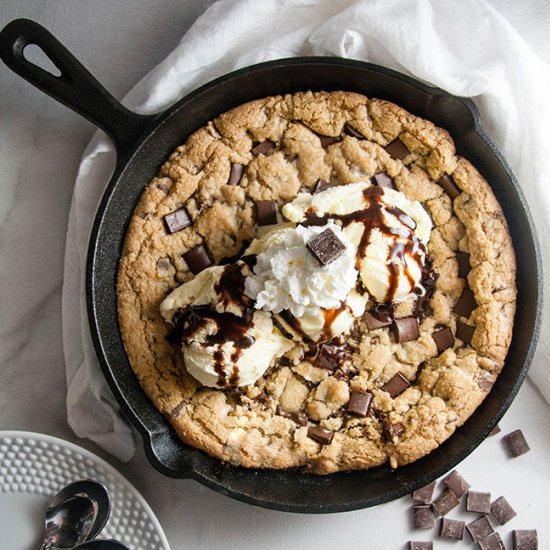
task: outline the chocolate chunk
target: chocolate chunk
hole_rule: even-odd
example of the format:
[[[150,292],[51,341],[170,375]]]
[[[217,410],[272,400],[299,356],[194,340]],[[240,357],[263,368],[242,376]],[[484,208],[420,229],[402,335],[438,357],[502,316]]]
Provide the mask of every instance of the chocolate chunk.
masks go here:
[[[159,271],[168,271],[171,265],[170,258],[166,256],[162,257],[158,259],[156,264]]]
[[[191,225],[192,222],[185,208],[183,207],[171,213],[164,216],[164,220],[167,231],[172,234],[185,228]]]
[[[454,308],[454,310],[457,314],[462,316],[468,318],[472,312],[477,306],[473,292],[469,288],[465,288],[462,293],[459,299]]]
[[[415,501],[420,502],[428,505],[431,501],[433,494],[436,482],[434,481],[420,488],[413,492],[411,496]]]
[[[347,413],[354,416],[365,417],[368,415],[373,395],[369,392],[359,391],[352,391],[350,397],[347,408]]]
[[[464,343],[464,344],[469,345],[470,343],[476,327],[471,326],[461,322],[462,321],[457,321],[456,333],[456,337]]]
[[[427,529],[435,527],[435,517],[430,505],[414,505],[413,508],[413,525],[415,529]]]
[[[324,343],[319,346],[318,353],[315,362],[315,366],[328,370],[334,371],[340,364],[343,360],[346,354],[345,350],[343,346],[335,345],[328,343]]]
[[[409,541],[409,550],[433,550],[433,542],[429,541]]]
[[[396,160],[400,160],[409,154],[409,150],[405,144],[398,138],[396,138],[391,142],[387,145],[384,148],[391,157]]]
[[[298,155],[296,154],[286,153],[284,154],[284,158],[287,162],[291,163],[295,161],[298,157]]]
[[[470,488],[470,484],[454,469],[449,475],[442,480],[443,484],[451,491],[452,491],[457,498],[459,498]]]
[[[198,245],[187,252],[183,254],[183,258],[186,262],[189,268],[193,274],[197,274],[206,268],[213,264],[204,245]]]
[[[401,343],[412,341],[418,339],[419,335],[419,331],[418,320],[414,317],[407,317],[405,318],[396,319],[393,326],[396,342]]]
[[[450,511],[455,508],[459,504],[459,500],[452,490],[446,489],[432,504],[433,507],[440,516],[444,516]]]
[[[319,426],[312,426],[308,428],[308,437],[314,440],[323,445],[329,444],[331,441],[334,433],[330,430],[323,428]]]
[[[466,525],[466,529],[474,542],[477,542],[493,533],[494,531],[489,521],[486,516],[482,516],[474,521]]]
[[[395,398],[406,390],[410,385],[407,379],[400,373],[396,373],[392,378],[381,387],[382,390],[388,392],[391,398]]]
[[[493,436],[496,435],[501,432],[501,429],[499,425],[497,424],[489,434],[489,436]]]
[[[481,391],[486,392],[486,393],[490,391],[493,385],[494,381],[494,379],[491,374],[481,374],[480,372],[480,374],[476,381]]]
[[[538,536],[536,530],[512,530],[513,550],[537,550],[538,546]]]
[[[363,315],[368,329],[370,330],[374,330],[392,325],[392,320],[390,319],[385,320],[381,320],[377,318],[373,315],[368,312]]]
[[[500,525],[503,525],[509,521],[518,514],[515,511],[508,502],[502,495],[492,503],[490,507],[490,511],[491,513]]]
[[[511,457],[515,458],[530,451],[530,448],[521,430],[518,429],[503,437],[503,441]]]
[[[465,523],[464,521],[454,520],[446,518],[442,518],[440,525],[440,537],[445,538],[457,540],[463,540],[464,533]]]
[[[437,182],[444,190],[450,197],[453,200],[460,195],[461,191],[459,189],[456,185],[453,178],[450,175],[444,174]]]
[[[315,258],[319,261],[321,265],[325,266],[331,263],[345,252],[346,247],[335,234],[331,229],[327,229],[309,241],[306,246]]]
[[[400,436],[405,430],[404,426],[400,423],[391,423],[393,424],[386,423],[383,428],[386,438],[391,441]]]
[[[256,156],[262,155],[266,155],[275,149],[276,145],[273,141],[267,139],[262,142],[255,145],[251,150],[252,154]]]
[[[389,176],[386,172],[382,172],[374,175],[371,179],[371,183],[378,186],[382,188],[386,188],[395,190],[396,189],[393,178]]]
[[[314,226],[322,226],[326,224],[328,220],[328,215],[320,216],[314,214],[308,217],[303,221],[299,224],[305,227]]]
[[[255,205],[256,209],[257,223],[259,226],[263,226],[272,225],[277,223],[277,203],[273,200],[263,200],[261,201],[256,201]]]
[[[466,498],[466,510],[469,512],[477,512],[487,514],[490,512],[491,502],[491,497],[490,493],[486,492],[468,491]]]
[[[326,149],[328,147],[333,144],[338,142],[342,140],[340,136],[328,136],[317,134],[320,140],[321,144],[322,147]]]
[[[352,137],[354,137],[358,139],[366,139],[366,137],[358,130],[350,125],[350,124],[346,123],[344,126],[344,132],[348,135]]]
[[[498,533],[494,532],[485,538],[478,541],[478,548],[481,550],[505,550],[504,542]]]
[[[458,276],[462,278],[467,278],[468,273],[469,273],[471,268],[470,263],[470,254],[462,252],[456,252],[456,257],[458,264]]]
[[[244,165],[235,163],[231,163],[230,175],[227,184],[230,185],[238,185],[240,182],[244,173],[245,167]]]
[[[448,348],[453,347],[454,341],[454,337],[449,327],[446,327],[432,334],[433,339],[436,344],[439,355]]]
[[[334,184],[328,182],[322,179],[318,179],[316,185],[315,189],[313,194],[317,194],[322,192],[332,187],[334,187]]]

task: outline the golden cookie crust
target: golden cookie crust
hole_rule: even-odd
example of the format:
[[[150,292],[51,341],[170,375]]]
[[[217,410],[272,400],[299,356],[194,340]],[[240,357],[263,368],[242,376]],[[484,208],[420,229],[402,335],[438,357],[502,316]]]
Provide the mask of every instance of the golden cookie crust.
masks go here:
[[[131,366],[154,406],[165,415],[183,441],[231,464],[262,468],[304,467],[316,474],[373,467],[389,461],[393,468],[416,460],[439,446],[468,418],[487,395],[501,369],[511,340],[516,299],[514,251],[504,215],[487,182],[468,161],[458,156],[449,133],[391,103],[350,92],[305,92],[253,101],[226,112],[190,136],[170,157],[144,191],[130,222],[118,271],[118,308],[120,328]],[[420,337],[414,341],[398,344],[388,328],[369,331],[364,320],[359,320],[348,338],[353,351],[346,366],[334,373],[311,365],[296,347],[274,364],[253,386],[224,390],[205,388],[186,373],[181,354],[165,340],[171,328],[161,317],[158,305],[172,289],[193,277],[181,255],[202,242],[215,263],[240,251],[243,241],[253,238],[256,227],[254,203],[258,200],[276,200],[280,208],[303,190],[313,190],[319,178],[339,185],[368,180],[378,172],[386,172],[409,199],[421,201],[435,222],[428,248],[437,277],[430,315],[420,324]],[[432,333],[444,326],[456,334],[458,321],[476,328],[469,345],[455,338],[454,346],[439,354]],[[372,413],[362,418],[345,414],[350,392],[356,390],[372,392]],[[166,231],[163,217],[184,206],[192,220],[192,225],[171,235]],[[453,310],[466,286],[472,290],[478,305],[466,319]],[[394,399],[381,387],[398,371],[409,380],[411,386]],[[330,444],[322,445],[308,436],[308,427],[319,425],[335,432]],[[398,137],[410,151],[402,160],[393,159],[384,147]],[[458,276],[457,251],[469,253],[471,268],[466,279]],[[437,182],[446,174],[452,176],[460,194],[453,200]],[[252,147],[268,138],[277,145],[268,155],[252,155]],[[246,167],[239,185],[228,185],[232,162]],[[410,300],[397,307],[396,317],[411,315]],[[327,147],[321,136],[339,137]]]

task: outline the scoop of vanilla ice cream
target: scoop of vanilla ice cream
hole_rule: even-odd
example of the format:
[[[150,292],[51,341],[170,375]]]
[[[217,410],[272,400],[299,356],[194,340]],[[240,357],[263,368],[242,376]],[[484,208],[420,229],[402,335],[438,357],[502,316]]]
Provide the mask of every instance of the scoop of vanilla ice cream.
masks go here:
[[[260,310],[252,314],[249,330],[244,333],[244,337],[252,339],[253,343],[248,347],[240,347],[235,341],[227,340],[220,344],[208,345],[208,331],[198,331],[188,337],[183,347],[183,354],[187,372],[204,385],[210,387],[245,386],[253,383],[261,377],[270,365],[272,360],[292,348],[294,344],[285,338],[281,334],[274,326],[270,314]]]
[[[316,194],[303,193],[298,195],[295,200],[283,207],[282,212],[285,217],[295,223],[300,223],[313,213],[320,217],[327,215],[342,218],[342,231],[358,251],[357,260],[361,280],[371,295],[379,302],[399,302],[405,300],[416,287],[422,291],[421,278],[426,255],[425,246],[429,241],[432,225],[429,215],[418,201],[411,201],[402,193],[393,189],[377,188],[375,196],[369,197],[367,190],[373,186],[365,181],[345,185],[335,186]],[[369,215],[379,215],[381,227],[369,226],[368,219]],[[374,205],[378,211],[369,211]]]
[[[262,311],[253,311],[247,306],[248,298],[243,295],[242,299],[229,300],[223,290],[223,277],[230,270],[240,269],[244,290],[244,279],[250,272],[248,266],[242,262],[228,266],[212,266],[200,272],[192,280],[181,285],[171,292],[160,305],[161,314],[169,323],[173,320],[176,313],[193,310],[195,326],[190,323],[183,327],[182,350],[187,372],[204,385],[212,387],[242,386],[254,383],[267,369],[274,358],[280,356],[294,345],[291,341],[283,337],[280,331],[275,327],[269,314]],[[235,278],[233,278],[231,292],[235,293]]]
[[[287,309],[295,318],[301,318],[305,315],[314,316],[319,314],[320,310],[340,307],[350,291],[356,284],[358,273],[355,267],[355,249],[342,231],[340,227],[331,221],[324,226],[310,227],[284,227],[276,230],[262,238],[253,241],[245,254],[256,254],[256,262],[252,274],[245,280],[245,294],[256,301],[256,308],[277,313]],[[346,248],[343,253],[327,265],[321,265],[306,247],[307,243],[322,232],[330,228]]]

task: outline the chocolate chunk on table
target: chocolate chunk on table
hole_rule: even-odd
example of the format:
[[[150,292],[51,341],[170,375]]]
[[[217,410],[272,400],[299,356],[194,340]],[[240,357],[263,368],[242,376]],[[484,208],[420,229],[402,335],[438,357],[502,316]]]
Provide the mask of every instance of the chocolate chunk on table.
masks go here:
[[[396,138],[391,142],[387,145],[384,148],[391,157],[396,160],[400,160],[409,154],[409,150],[405,144],[398,138]]]
[[[350,125],[350,124],[346,123],[344,126],[344,133],[352,137],[354,137],[358,139],[366,139],[366,137],[358,130]]]
[[[395,337],[397,343],[403,343],[414,340],[418,339],[419,335],[419,330],[418,321],[416,317],[407,317],[394,320],[393,328]]]
[[[456,253],[456,257],[458,264],[458,276],[462,278],[467,278],[468,273],[469,273],[471,268],[470,263],[470,254],[468,253],[458,251]]]
[[[365,417],[368,415],[373,395],[369,392],[359,391],[352,391],[350,397],[347,407],[346,412],[350,415],[361,417]]]
[[[331,229],[327,229],[309,241],[306,245],[308,249],[321,265],[326,266],[335,260],[345,252],[346,247]]]
[[[185,228],[191,225],[192,222],[185,208],[183,207],[175,211],[164,216],[164,220],[167,231],[172,234]]]
[[[408,550],[433,550],[433,542],[429,541],[409,541],[409,546]]]
[[[277,223],[277,206],[276,201],[272,200],[263,200],[261,201],[256,201],[255,205],[256,209],[257,223],[260,227],[261,226],[273,225]]]
[[[232,163],[231,166],[229,178],[227,184],[230,185],[238,185],[240,182],[244,173],[245,167],[244,165],[236,163]]]
[[[450,175],[444,174],[437,182],[444,190],[450,197],[453,200],[460,195],[461,191],[456,185],[453,178]]]
[[[413,508],[413,525],[415,529],[429,529],[435,527],[435,518],[434,514],[430,505],[414,505]]]
[[[477,542],[495,532],[486,516],[482,516],[474,521],[466,525],[466,529],[474,542]]]
[[[314,440],[323,445],[329,444],[331,441],[334,433],[330,430],[323,428],[319,426],[313,426],[308,428],[308,437]]]
[[[459,540],[463,540],[464,533],[465,523],[464,521],[454,520],[446,518],[442,518],[440,524],[440,537],[450,539]]]
[[[382,172],[374,175],[371,179],[371,183],[380,187],[385,188],[391,189],[395,190],[396,189],[393,178],[389,176],[386,172]]]
[[[202,245],[198,245],[182,255],[192,273],[196,275],[197,274],[211,265],[212,265],[212,262],[205,247]]]
[[[489,436],[493,436],[501,432],[501,429],[499,425],[497,424],[489,434]]]
[[[454,311],[458,314],[468,319],[472,312],[477,306],[473,292],[469,288],[465,288],[462,293],[459,299],[454,308]]]
[[[266,139],[265,141],[255,144],[251,150],[252,154],[256,156],[263,155],[267,154],[275,149],[276,145],[272,140]]]
[[[315,189],[313,194],[317,194],[335,186],[334,184],[330,183],[325,180],[321,179],[318,179],[316,185]]]
[[[376,317],[368,312],[364,314],[364,318],[368,329],[371,330],[375,330],[381,328],[387,327],[392,325],[392,319],[390,318],[385,320],[381,320]]]
[[[476,327],[468,325],[457,320],[456,337],[460,340],[465,344],[469,346]]]
[[[536,530],[513,530],[512,533],[513,546],[513,550],[537,550],[538,546],[538,535]]]
[[[440,354],[447,349],[453,347],[454,343],[454,337],[449,327],[446,327],[433,333],[432,336],[433,339],[436,344],[439,355]]]
[[[400,373],[396,373],[392,378],[381,387],[382,390],[388,392],[391,398],[395,398],[405,391],[410,385],[409,381]]]
[[[487,492],[469,491],[467,493],[465,507],[468,512],[476,512],[484,514],[488,514],[490,512],[491,504],[491,494]]]
[[[505,550],[504,542],[498,533],[494,532],[487,537],[477,542],[479,550]]]
[[[431,502],[436,483],[435,480],[430,483],[420,488],[413,492],[411,496],[415,501],[420,502],[425,504],[429,504]]]
[[[444,516],[458,505],[460,501],[457,497],[451,490],[447,489],[431,504],[435,510],[440,516]]]
[[[505,498],[501,496],[492,503],[490,507],[490,511],[492,515],[500,525],[503,525],[509,521],[518,514],[515,511]]]
[[[503,437],[503,442],[507,449],[511,457],[515,458],[530,451],[530,448],[521,430],[518,429]]]
[[[449,475],[442,480],[443,484],[458,498],[459,498],[470,488],[470,484],[459,474],[457,470],[453,470]]]

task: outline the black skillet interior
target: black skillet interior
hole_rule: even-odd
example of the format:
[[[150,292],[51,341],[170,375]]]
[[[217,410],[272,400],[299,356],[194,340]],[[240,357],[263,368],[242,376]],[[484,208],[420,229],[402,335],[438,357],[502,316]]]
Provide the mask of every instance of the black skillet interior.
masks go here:
[[[71,75],[68,91],[39,73],[40,79],[13,61],[15,36],[21,41],[21,29],[13,28],[10,49],[1,43],[2,57],[11,68],[54,97],[93,121],[112,136],[117,146],[118,164],[98,210],[90,241],[87,269],[88,312],[93,340],[104,374],[123,409],[142,435],[147,454],[153,466],[167,476],[193,478],[221,493],[252,504],[285,511],[316,513],[346,511],[376,505],[404,495],[448,471],[479,445],[506,411],[519,389],[532,359],[540,325],[542,276],[540,256],[533,223],[524,198],[510,169],[481,128],[477,110],[471,101],[452,96],[388,69],[362,62],[334,58],[298,58],[273,61],[239,70],[210,83],[189,95],[156,118],[140,117],[119,106],[46,30],[32,23],[31,34],[26,21],[28,38],[19,47],[21,56],[26,43],[38,43],[63,71]],[[129,219],[143,189],[175,147],[184,142],[188,135],[222,112],[252,99],[305,90],[349,90],[392,101],[448,130],[454,139],[459,154],[469,159],[489,182],[502,206],[510,226],[519,267],[517,283],[519,296],[513,340],[504,369],[487,398],[468,421],[450,439],[429,455],[409,465],[393,470],[386,466],[366,471],[343,473],[320,477],[293,471],[252,470],[223,464],[200,451],[181,443],[163,416],[157,412],[138,384],[125,354],[117,322],[115,279],[119,257]],[[102,108],[94,110],[87,100],[99,96]]]

